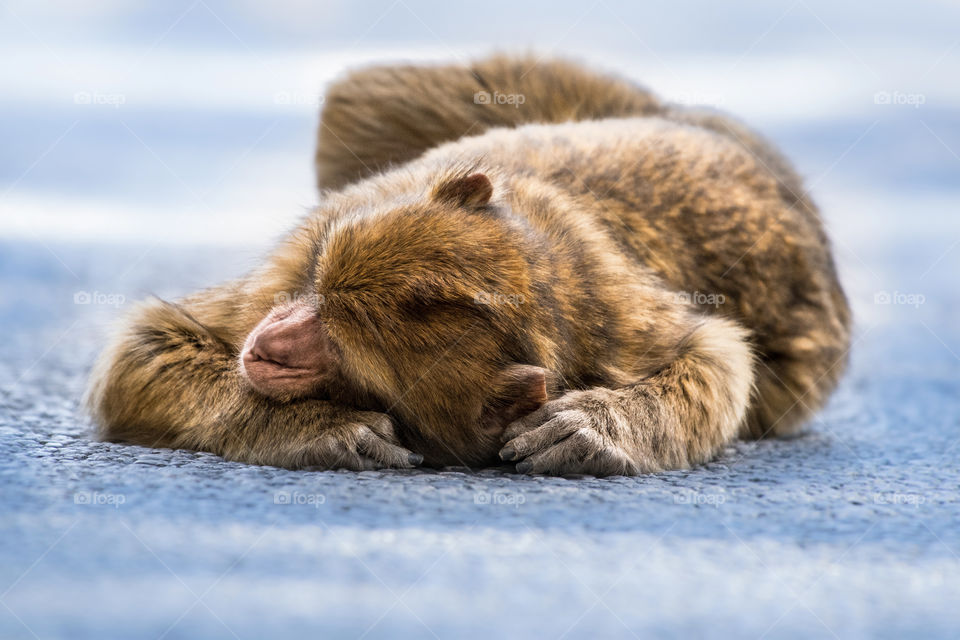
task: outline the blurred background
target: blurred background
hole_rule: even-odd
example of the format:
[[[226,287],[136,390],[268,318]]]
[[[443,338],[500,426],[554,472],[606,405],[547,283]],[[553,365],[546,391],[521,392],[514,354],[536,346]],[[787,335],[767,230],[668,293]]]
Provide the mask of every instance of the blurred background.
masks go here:
[[[785,0],[620,2],[613,0],[447,1],[0,0],[0,326],[8,337],[0,350],[0,637],[258,637],[314,633],[323,626],[339,637],[486,637],[511,631],[541,637],[644,635],[690,637],[956,637],[960,596],[960,326],[960,81],[960,4],[952,0],[892,1]],[[799,440],[736,444],[717,463],[686,471],[601,481],[523,478],[500,472],[312,473],[226,463],[215,456],[96,443],[79,405],[90,367],[112,326],[133,301],[152,293],[169,299],[242,273],[317,201],[311,158],[324,86],[347,68],[376,62],[469,60],[496,49],[574,58],[640,82],[669,100],[727,110],[768,136],[793,160],[823,212],[857,321],[850,372],[830,404]],[[277,495],[298,491],[326,498],[322,508],[277,506]]]
[[[157,245],[190,243],[266,246],[316,202],[312,165],[315,128],[325,84],[348,67],[374,62],[410,60],[464,60],[497,49],[569,57],[630,77],[673,101],[711,105],[735,114],[773,139],[796,163],[830,225],[860,314],[877,315],[871,297],[877,292],[924,293],[928,304],[937,302],[928,278],[957,268],[960,143],[960,5],[951,1],[857,3],[816,0],[736,2],[633,3],[608,0],[487,3],[456,8],[443,1],[394,0],[351,2],[177,0],[163,3],[99,0],[88,2],[5,0],[0,5],[1,84],[0,119],[0,239],[51,245],[60,241]],[[60,255],[64,275],[78,268]]]

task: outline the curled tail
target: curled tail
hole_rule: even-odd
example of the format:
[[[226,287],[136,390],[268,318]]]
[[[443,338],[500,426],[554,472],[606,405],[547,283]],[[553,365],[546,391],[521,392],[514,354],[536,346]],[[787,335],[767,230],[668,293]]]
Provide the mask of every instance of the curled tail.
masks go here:
[[[630,81],[594,71],[572,62],[557,60],[542,60],[529,56],[499,55],[468,64],[379,66],[353,71],[327,88],[319,127],[316,163],[318,186],[322,189],[337,189],[391,166],[414,159],[428,149],[465,136],[478,135],[494,127],[514,127],[530,123],[553,123],[611,118],[656,116],[704,128],[729,137],[748,149],[781,183],[786,200],[797,201],[803,192],[800,180],[788,163],[767,141],[734,119],[714,111],[688,108],[661,102],[655,95]]]

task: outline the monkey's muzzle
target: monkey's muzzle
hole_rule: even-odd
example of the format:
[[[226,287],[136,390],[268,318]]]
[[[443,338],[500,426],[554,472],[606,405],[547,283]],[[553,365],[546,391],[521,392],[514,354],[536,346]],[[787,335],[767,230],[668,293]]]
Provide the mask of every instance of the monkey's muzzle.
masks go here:
[[[331,378],[336,367],[337,353],[322,320],[317,316],[313,307],[306,303],[296,302],[273,310],[250,332],[240,353],[243,372],[253,388],[266,396],[281,399],[290,399],[305,396],[315,391]]]

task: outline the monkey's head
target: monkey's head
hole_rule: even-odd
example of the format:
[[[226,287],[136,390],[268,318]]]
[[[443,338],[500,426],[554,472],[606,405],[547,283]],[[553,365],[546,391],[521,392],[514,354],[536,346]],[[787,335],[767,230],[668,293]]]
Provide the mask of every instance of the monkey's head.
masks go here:
[[[260,393],[283,400],[316,395],[362,408],[384,411],[398,419],[405,443],[426,456],[428,462],[447,464],[484,464],[495,460],[504,427],[547,402],[551,379],[545,364],[554,346],[539,327],[550,320],[537,304],[529,232],[510,216],[506,205],[492,203],[493,185],[483,173],[462,172],[441,179],[425,196],[382,209],[341,216],[320,236],[307,294],[301,301],[275,307],[248,336],[241,357],[247,379]]]

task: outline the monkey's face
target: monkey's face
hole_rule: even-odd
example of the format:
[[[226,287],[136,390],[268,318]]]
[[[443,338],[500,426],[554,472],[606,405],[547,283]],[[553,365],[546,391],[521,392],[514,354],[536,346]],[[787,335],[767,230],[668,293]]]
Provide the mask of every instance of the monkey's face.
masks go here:
[[[384,411],[399,419],[406,441],[434,463],[481,464],[494,460],[505,425],[546,402],[546,370],[530,364],[537,362],[536,348],[527,337],[536,314],[528,264],[520,245],[522,234],[488,206],[493,188],[484,174],[472,174],[442,181],[426,201],[351,220],[328,232],[316,258],[313,287],[317,304],[302,302],[275,309],[249,336],[242,357],[250,383],[262,392],[285,400],[320,393],[338,401]]]

